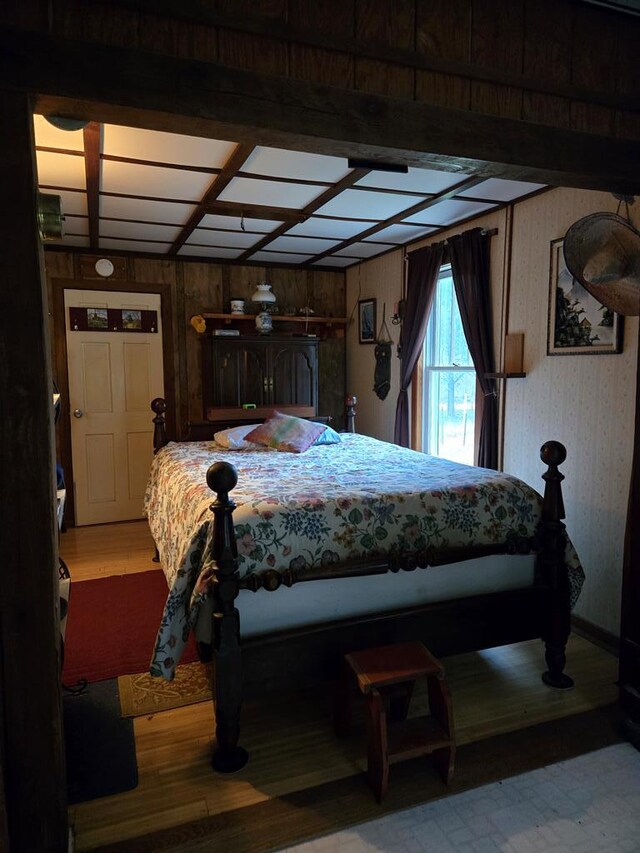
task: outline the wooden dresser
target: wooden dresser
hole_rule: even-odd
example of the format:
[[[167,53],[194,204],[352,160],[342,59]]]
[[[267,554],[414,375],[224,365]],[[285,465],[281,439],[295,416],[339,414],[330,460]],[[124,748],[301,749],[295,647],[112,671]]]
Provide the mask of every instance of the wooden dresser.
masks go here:
[[[202,337],[202,364],[203,424],[212,423],[219,429],[229,422],[247,419],[253,410],[243,409],[247,405],[255,406],[257,419],[265,418],[265,411],[277,408],[307,417],[317,415],[318,399],[318,339],[301,337],[255,336],[221,337],[207,335]]]

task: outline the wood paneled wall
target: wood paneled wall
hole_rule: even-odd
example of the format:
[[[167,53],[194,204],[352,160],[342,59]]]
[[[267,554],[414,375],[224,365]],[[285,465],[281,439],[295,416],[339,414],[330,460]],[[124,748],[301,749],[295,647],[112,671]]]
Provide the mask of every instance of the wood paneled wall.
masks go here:
[[[219,0],[205,4],[197,0],[113,0],[104,3],[81,0],[25,0],[2,11],[2,18],[8,25],[51,31],[57,35],[205,61],[359,91],[412,100],[629,139],[640,139],[640,122],[637,99],[637,46],[640,41],[640,19],[568,0],[324,0],[319,4],[300,0]]]
[[[345,316],[345,276],[343,272],[274,268],[267,270],[261,267],[178,261],[164,258],[112,258],[116,269],[111,279],[101,279],[93,268],[97,256],[71,252],[48,251],[45,256],[46,272],[49,289],[50,313],[54,351],[58,351],[57,368],[61,369],[60,348],[56,345],[65,334],[64,326],[55,327],[51,280],[73,280],[80,290],[84,281],[99,282],[105,290],[112,286],[135,291],[137,284],[161,284],[170,287],[172,328],[174,345],[172,363],[165,365],[165,381],[170,373],[173,377],[174,399],[167,401],[176,413],[177,437],[185,438],[187,422],[202,420],[201,351],[198,335],[188,322],[193,315],[206,311],[215,312],[228,311],[231,296],[248,300],[257,283],[266,280],[271,283],[280,309],[295,311],[309,305],[319,316]],[[344,336],[321,341],[319,355],[319,408],[322,414],[330,414],[340,429],[344,413],[345,341]]]

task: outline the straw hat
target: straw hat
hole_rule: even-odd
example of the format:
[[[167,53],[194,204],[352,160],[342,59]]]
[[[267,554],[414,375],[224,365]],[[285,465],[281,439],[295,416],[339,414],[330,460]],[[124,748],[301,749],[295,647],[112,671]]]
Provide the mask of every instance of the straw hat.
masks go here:
[[[640,315],[640,233],[625,219],[616,214],[603,212],[590,215],[579,220],[570,227],[565,236],[563,246],[566,265],[572,276],[593,296],[605,306],[622,315]]]

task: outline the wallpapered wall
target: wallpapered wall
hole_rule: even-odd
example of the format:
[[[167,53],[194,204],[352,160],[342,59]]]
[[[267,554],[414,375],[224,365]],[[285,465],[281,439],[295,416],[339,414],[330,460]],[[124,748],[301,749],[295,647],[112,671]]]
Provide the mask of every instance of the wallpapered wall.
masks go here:
[[[563,467],[567,528],[584,564],[587,580],[575,612],[606,630],[618,633],[623,543],[632,452],[639,318],[625,318],[623,354],[546,356],[550,242],[561,237],[575,220],[596,210],[616,210],[617,202],[608,194],[558,188],[512,206],[511,262],[505,238],[509,215],[506,209],[473,221],[462,228],[477,226],[500,229],[491,244],[494,333],[498,352],[503,331],[525,332],[525,379],[506,380],[500,402],[504,420],[504,469],[540,489],[543,467],[538,455],[540,446],[550,438],[566,444],[568,457]],[[347,389],[359,397],[357,430],[391,442],[399,383],[399,361],[394,357],[391,392],[384,402],[379,401],[372,391],[374,363],[373,346],[358,345],[357,312],[347,334]],[[360,297],[377,297],[379,313],[384,300],[391,311],[401,292],[402,250],[347,271],[347,304],[349,312]],[[398,337],[398,327],[392,327],[394,340]],[[634,214],[638,226],[640,211]],[[502,308],[508,304],[508,317]]]

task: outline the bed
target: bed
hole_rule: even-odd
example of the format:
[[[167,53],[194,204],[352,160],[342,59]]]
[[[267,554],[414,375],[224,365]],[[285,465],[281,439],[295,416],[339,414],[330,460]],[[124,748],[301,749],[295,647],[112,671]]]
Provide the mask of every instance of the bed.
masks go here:
[[[542,678],[552,687],[573,686],[564,669],[571,608],[583,582],[583,571],[564,529],[559,466],[566,456],[563,446],[549,441],[540,452],[546,465],[544,499],[523,482],[506,474],[452,463],[356,434],[352,404],[348,431],[337,444],[313,447],[301,454],[223,450],[214,441],[168,443],[164,423],[165,402],[153,400],[156,451],[144,507],[170,589],[151,663],[151,674],[171,679],[191,630],[195,632],[201,657],[213,660],[217,747],[213,767],[224,772],[238,769],[248,758],[238,743],[241,696],[333,677],[343,653],[362,647],[419,638],[437,654],[484,648],[541,636],[545,640],[547,669]]]

